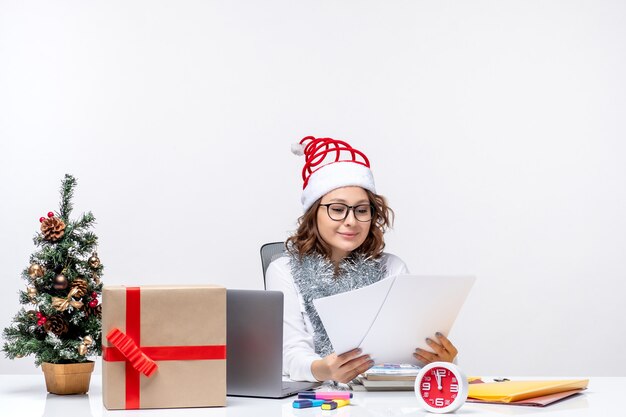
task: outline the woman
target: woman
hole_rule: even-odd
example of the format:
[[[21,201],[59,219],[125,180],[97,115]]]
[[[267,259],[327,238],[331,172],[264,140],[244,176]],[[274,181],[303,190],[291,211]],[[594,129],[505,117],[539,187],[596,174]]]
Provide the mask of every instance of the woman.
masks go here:
[[[281,290],[284,294],[284,338],[283,361],[285,374],[294,380],[348,382],[375,364],[366,353],[357,349],[339,354],[335,353],[311,300],[363,287],[389,276],[408,273],[407,267],[398,257],[383,252],[385,230],[391,225],[393,213],[382,196],[376,194],[373,176],[366,156],[345,142],[328,138],[315,138],[310,136],[304,138],[293,152],[305,155],[305,164],[302,175],[304,181],[302,199],[304,215],[300,217],[296,233],[287,240],[288,253],[270,264],[266,273],[267,290]],[[458,351],[447,338],[438,333],[436,341],[426,339],[433,352],[417,349],[413,356],[422,363],[437,361],[453,361]]]

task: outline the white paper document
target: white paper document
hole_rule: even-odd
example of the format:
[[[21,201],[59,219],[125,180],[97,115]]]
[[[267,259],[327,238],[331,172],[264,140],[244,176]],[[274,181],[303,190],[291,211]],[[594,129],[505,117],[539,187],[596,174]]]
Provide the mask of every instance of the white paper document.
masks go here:
[[[417,347],[432,351],[425,342],[426,337],[436,340],[435,333],[440,332],[447,336],[475,281],[474,276],[431,276],[397,275],[356,290],[314,300],[313,302],[337,354],[359,347],[377,363],[418,363],[412,355]],[[350,312],[354,315],[347,319],[346,312]]]

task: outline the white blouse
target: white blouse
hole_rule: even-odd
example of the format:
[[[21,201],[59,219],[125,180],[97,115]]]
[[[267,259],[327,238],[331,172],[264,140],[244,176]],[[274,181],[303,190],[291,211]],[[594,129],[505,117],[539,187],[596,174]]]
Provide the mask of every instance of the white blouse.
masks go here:
[[[317,381],[313,375],[311,369],[312,362],[322,358],[315,352],[313,338],[314,330],[309,318],[305,311],[303,298],[294,282],[292,275],[288,257],[284,256],[277,259],[270,264],[266,272],[266,286],[268,290],[278,290],[283,292],[284,298],[283,345],[283,374],[293,380],[302,381]],[[386,277],[401,274],[408,274],[409,272],[404,262],[398,257],[391,254],[383,253],[382,258],[386,265]]]

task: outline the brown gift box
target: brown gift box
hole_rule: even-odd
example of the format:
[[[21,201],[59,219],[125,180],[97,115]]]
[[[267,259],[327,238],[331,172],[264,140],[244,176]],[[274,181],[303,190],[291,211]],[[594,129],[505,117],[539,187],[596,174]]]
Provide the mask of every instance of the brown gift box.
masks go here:
[[[106,286],[103,290],[102,314],[103,354],[103,401],[106,409],[164,408],[226,406],[226,288],[207,284],[194,286],[144,286],[140,287]],[[150,377],[138,372],[121,352],[124,348],[120,346],[115,347],[106,337],[115,328],[129,336],[146,356],[153,359],[158,368]]]

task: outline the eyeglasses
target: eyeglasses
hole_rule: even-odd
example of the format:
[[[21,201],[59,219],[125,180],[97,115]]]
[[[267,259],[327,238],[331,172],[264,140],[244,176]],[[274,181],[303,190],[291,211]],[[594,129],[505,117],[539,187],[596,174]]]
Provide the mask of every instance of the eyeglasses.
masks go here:
[[[351,206],[341,203],[330,203],[328,204],[320,204],[320,207],[326,207],[328,215],[332,221],[342,221],[346,219],[351,209],[357,221],[367,222],[373,219],[374,207],[369,204],[364,204],[355,206]]]

